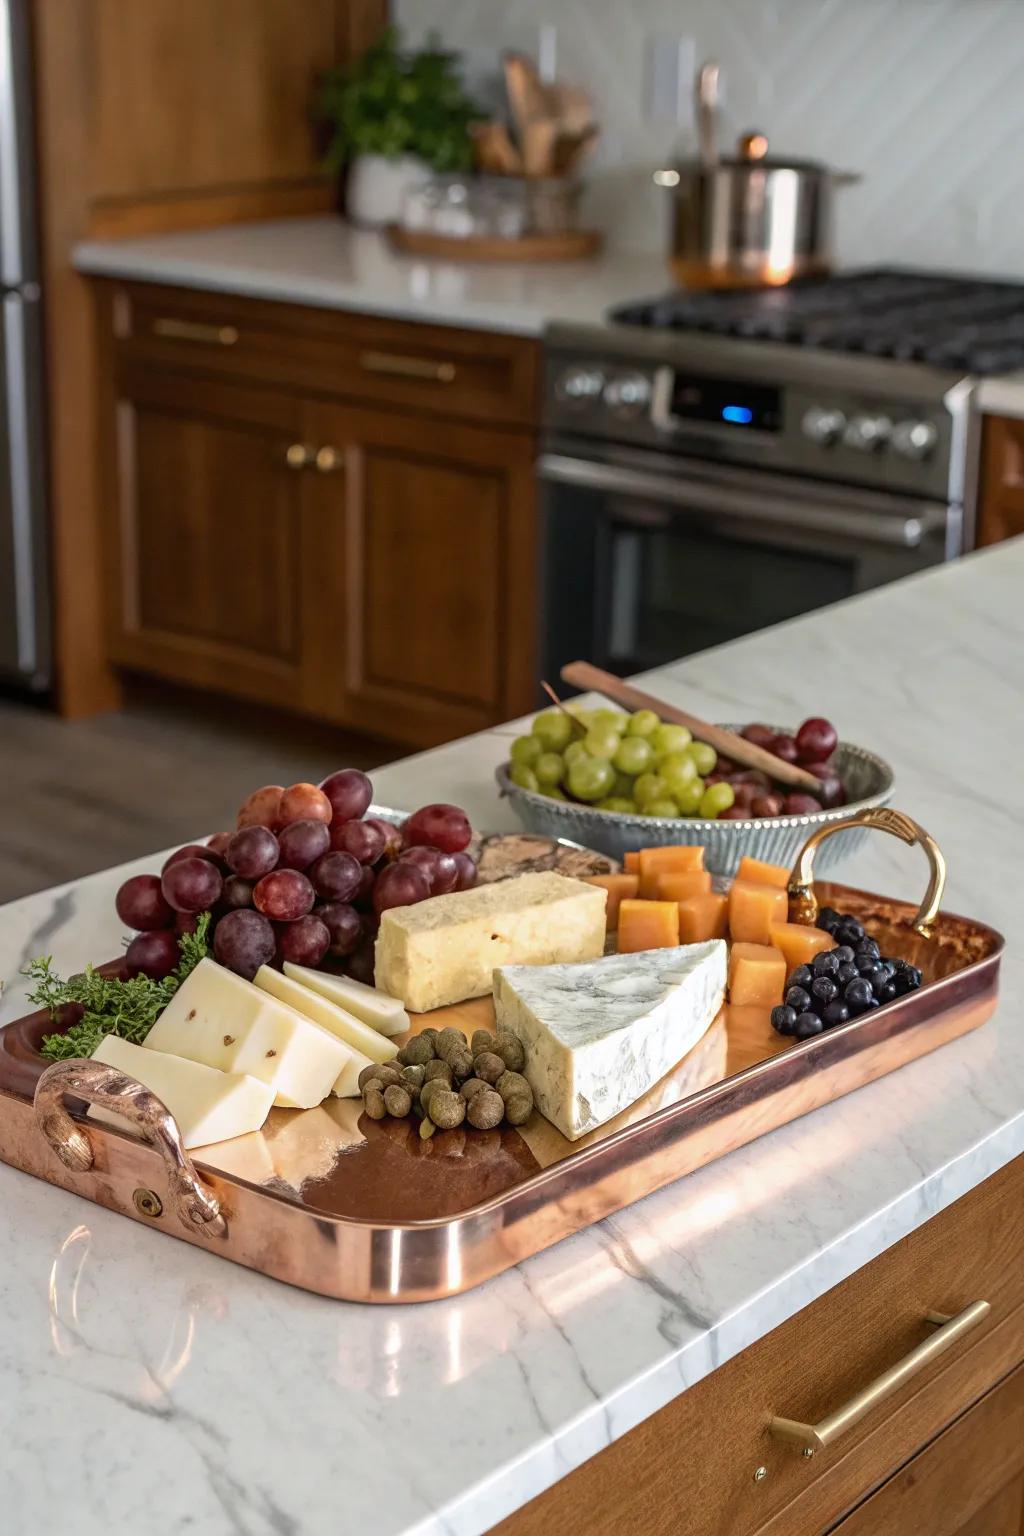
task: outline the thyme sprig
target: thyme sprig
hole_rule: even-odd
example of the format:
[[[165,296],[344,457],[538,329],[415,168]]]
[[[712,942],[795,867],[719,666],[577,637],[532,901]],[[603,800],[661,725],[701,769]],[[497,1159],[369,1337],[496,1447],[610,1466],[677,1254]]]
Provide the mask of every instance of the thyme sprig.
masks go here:
[[[182,934],[178,941],[181,959],[173,972],[161,981],[142,976],[124,980],[102,976],[90,965],[82,972],[63,980],[54,970],[51,956],[32,960],[21,973],[35,984],[27,997],[37,1008],[46,1009],[54,1022],[58,1024],[60,1011],[71,1005],[70,1011],[84,1010],[67,1029],[44,1037],[40,1053],[50,1061],[90,1056],[105,1034],[114,1034],[133,1043],[142,1043],[164,1008],[189,974],[209,952],[210,913],[200,914],[195,932]]]

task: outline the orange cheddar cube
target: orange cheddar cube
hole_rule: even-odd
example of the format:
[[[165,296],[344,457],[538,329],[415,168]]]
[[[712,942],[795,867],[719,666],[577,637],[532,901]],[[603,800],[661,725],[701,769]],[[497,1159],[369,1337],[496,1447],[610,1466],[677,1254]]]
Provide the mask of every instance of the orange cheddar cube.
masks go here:
[[[614,931],[618,924],[620,906],[623,899],[637,897],[639,878],[637,874],[619,873],[599,876],[586,877],[586,883],[602,888],[607,892],[606,915],[606,927],[608,931]]]
[[[768,885],[782,889],[787,889],[790,877],[790,869],[744,855],[741,860],[735,879],[739,881]]]
[[[702,845],[647,847],[639,852],[640,898],[657,899],[657,876],[671,872],[688,872],[704,870],[704,849]]]
[[[618,953],[630,953],[666,947],[676,947],[679,943],[679,909],[677,903],[670,901],[652,901],[626,898],[622,901],[620,907],[618,933]]]
[[[712,878],[710,873],[703,870],[674,871],[658,875],[656,879],[656,899],[680,902],[698,896],[710,894],[712,887]]]
[[[679,919],[679,943],[684,944],[703,942],[713,939],[724,939],[727,933],[728,899],[725,894],[712,893],[692,897],[678,903]]]
[[[770,1009],[782,1003],[787,973],[786,959],[778,949],[757,943],[733,942],[730,951],[729,976],[729,1003],[741,1006],[752,1005]]]
[[[638,851],[634,851],[625,853],[623,863],[625,872],[639,875],[640,867],[640,856]]]
[[[787,922],[772,924],[770,932],[771,943],[783,953],[789,971],[802,964],[809,964],[816,954],[834,947],[834,939],[823,930],[805,925]]]
[[[771,945],[771,924],[785,924],[788,914],[788,896],[786,891],[773,886],[736,880],[729,893],[729,929],[732,940],[760,945]]]

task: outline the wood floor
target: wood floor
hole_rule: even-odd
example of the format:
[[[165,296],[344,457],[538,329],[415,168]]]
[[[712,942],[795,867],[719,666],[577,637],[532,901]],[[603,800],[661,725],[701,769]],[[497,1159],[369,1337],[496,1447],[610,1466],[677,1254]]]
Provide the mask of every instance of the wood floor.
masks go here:
[[[70,723],[34,706],[0,698],[0,903],[231,825],[239,802],[253,789],[265,783],[315,782],[342,765],[369,769],[402,755],[399,748],[330,729],[273,716],[253,707],[176,695],[155,697],[143,693],[122,712]]]

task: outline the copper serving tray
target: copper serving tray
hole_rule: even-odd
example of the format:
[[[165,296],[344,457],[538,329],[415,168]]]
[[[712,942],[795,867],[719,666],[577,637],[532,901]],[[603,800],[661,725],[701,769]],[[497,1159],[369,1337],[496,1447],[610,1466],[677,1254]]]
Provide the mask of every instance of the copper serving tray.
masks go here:
[[[0,1030],[0,1160],[129,1217],[291,1284],[331,1297],[362,1302],[404,1302],[434,1299],[464,1291],[714,1159],[982,1025],[995,1009],[1003,938],[989,926],[937,910],[944,872],[936,845],[900,812],[860,812],[866,822],[924,846],[932,861],[932,883],[921,909],[842,885],[811,882],[815,836],[796,865],[790,889],[792,915],[806,922],[817,900],[857,914],[886,951],[921,966],[926,983],[919,991],[805,1042],[791,1043],[774,1034],[765,1009],[727,1006],[699,1045],[634,1107],[578,1142],[570,1143],[537,1113],[520,1130],[441,1132],[422,1143],[415,1121],[368,1121],[358,1100],[333,1101],[310,1111],[273,1111],[262,1132],[197,1152],[194,1161],[182,1150],[172,1118],[147,1090],[98,1063],[67,1062],[48,1068],[37,1048],[51,1026],[45,1015],[33,1014]],[[471,1030],[494,1017],[489,998],[420,1017],[417,1027],[448,1021]],[[142,1139],[84,1118],[82,1098],[130,1109]]]

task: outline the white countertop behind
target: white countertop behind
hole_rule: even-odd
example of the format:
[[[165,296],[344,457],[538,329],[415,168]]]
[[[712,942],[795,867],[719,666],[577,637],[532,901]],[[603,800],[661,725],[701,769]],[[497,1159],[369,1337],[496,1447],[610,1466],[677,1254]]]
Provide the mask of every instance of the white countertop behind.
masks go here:
[[[648,256],[611,252],[586,261],[559,263],[464,263],[412,257],[394,252],[380,233],[355,230],[336,216],[236,224],[205,230],[129,239],[81,242],[73,252],[74,265],[84,273],[188,287],[405,319],[538,336],[552,320],[598,325],[610,306],[657,294],[671,286],[665,261]]]
[[[369,1308],[327,1301],[261,1278],[0,1165],[0,1360],[5,1509],[13,1531],[99,1536],[137,1529],[158,1536],[477,1536],[1024,1151],[1024,817],[1013,774],[1024,757],[1024,539],[652,673],[655,691],[710,718],[794,720],[818,711],[896,764],[897,802],[940,839],[951,867],[946,906],[994,923],[1008,935],[999,1012],[983,1029],[721,1160],[462,1297],[421,1307]],[[22,1012],[18,966],[43,951],[69,970],[113,952],[121,931],[112,908],[121,869],[8,905],[0,922],[0,972],[10,981],[0,1019]],[[463,803],[480,826],[512,826],[492,784],[513,726],[401,762],[374,775],[378,800],[400,806],[443,798]],[[880,835],[842,868],[841,878],[878,891],[917,897],[926,877],[920,853]],[[737,1477],[751,1475],[738,1447]]]

